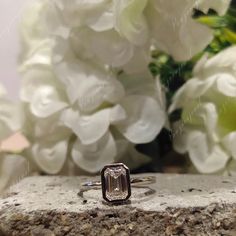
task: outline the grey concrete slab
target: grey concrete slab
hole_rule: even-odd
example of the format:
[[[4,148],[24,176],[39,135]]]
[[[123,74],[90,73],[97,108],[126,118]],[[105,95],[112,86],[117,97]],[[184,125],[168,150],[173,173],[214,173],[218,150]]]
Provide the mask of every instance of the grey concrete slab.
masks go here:
[[[145,186],[132,188],[132,196],[129,203],[122,205],[115,205],[105,204],[101,195],[101,189],[93,189],[89,190],[84,193],[84,199],[77,195],[80,190],[80,184],[91,179],[90,177],[66,177],[38,176],[26,178],[14,186],[4,195],[0,199],[0,235],[95,235],[236,235],[236,178],[232,177],[187,175],[168,175],[154,174],[156,177],[156,183],[147,186],[153,190],[151,193]],[[98,176],[92,179],[99,179]]]

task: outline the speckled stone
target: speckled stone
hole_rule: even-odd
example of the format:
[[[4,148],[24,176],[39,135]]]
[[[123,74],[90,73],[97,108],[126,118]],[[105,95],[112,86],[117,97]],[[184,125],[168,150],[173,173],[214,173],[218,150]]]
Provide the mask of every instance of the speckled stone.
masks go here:
[[[231,235],[236,236],[236,178],[232,177],[181,175],[164,175],[156,174],[157,182],[148,186],[132,188],[132,195],[130,201],[124,205],[110,205],[105,203],[102,198],[101,189],[90,190],[84,193],[84,198],[81,198],[78,194],[82,182],[88,181],[88,177],[48,177],[50,176],[30,177],[26,178],[16,185],[11,188],[9,192],[3,195],[0,199],[0,236],[5,235],[15,235],[20,236],[35,235],[59,235],[146,235]]]

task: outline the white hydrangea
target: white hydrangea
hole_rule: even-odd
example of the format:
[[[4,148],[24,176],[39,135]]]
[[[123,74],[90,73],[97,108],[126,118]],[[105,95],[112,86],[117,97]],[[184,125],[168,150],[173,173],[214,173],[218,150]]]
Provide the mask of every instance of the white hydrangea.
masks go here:
[[[67,157],[69,142],[74,133],[76,139],[73,143],[71,152],[71,156],[75,163],[81,168],[90,172],[97,172],[106,164],[116,161],[120,158],[117,147],[119,142],[119,153],[121,148],[129,152],[130,147],[134,149],[134,144],[151,142],[160,131],[165,122],[165,117],[161,88],[158,78],[155,82],[150,76],[143,77],[143,76],[131,78],[128,76],[121,75],[115,78],[113,74],[104,69],[100,68],[94,64],[85,63],[74,57],[70,53],[70,59],[65,58],[61,55],[68,55],[60,47],[61,43],[66,46],[66,42],[62,42],[58,38],[58,47],[54,48],[53,56],[57,59],[55,64],[53,64],[47,49],[39,48],[43,51],[36,51],[31,60],[27,60],[21,67],[23,78],[22,82],[21,99],[28,105],[26,110],[28,117],[31,121],[27,131],[34,144],[31,151],[32,156],[35,161],[45,172],[53,174],[57,173],[62,169]],[[147,158],[143,157],[135,161],[138,163],[133,163],[127,159],[123,161],[137,167],[139,163],[147,162]],[[129,145],[126,140],[133,143],[133,147]],[[41,54],[40,58],[36,56]]]
[[[206,0],[180,0],[176,1],[150,0],[107,0],[97,1],[55,0],[54,2],[60,10],[66,25],[75,30],[74,35],[75,39],[79,41],[77,45],[78,51],[86,48],[85,56],[97,57],[98,59],[114,67],[122,67],[129,71],[129,67],[125,64],[139,65],[135,68],[140,70],[140,65],[145,67],[149,61],[149,52],[151,45],[171,55],[177,60],[182,61],[190,59],[191,57],[204,49],[213,38],[213,32],[208,27],[196,22],[192,17],[195,8],[207,13],[209,9],[213,9],[223,16],[227,10],[231,0],[216,0],[212,1]]]
[[[20,155],[16,154],[6,153],[1,150],[1,144],[0,146],[0,193],[20,178],[25,174],[28,167],[28,163],[26,159]],[[14,104],[6,98],[6,91],[0,83],[0,144],[15,132],[20,130],[22,121],[21,118],[21,114],[19,108]]]
[[[23,48],[22,52],[20,69],[23,77],[22,82],[21,98],[25,103],[25,111],[27,115],[25,130],[33,144],[29,154],[38,166],[47,173],[54,174],[58,173],[67,165],[71,158],[78,167],[92,173],[100,170],[103,165],[125,158],[124,162],[134,168],[148,159],[135,151],[135,144],[146,143],[152,141],[164,126],[166,120],[165,105],[159,78],[154,79],[149,73],[147,66],[150,61],[150,48],[155,45],[158,49],[169,53],[178,60],[186,60],[201,50],[212,40],[212,33],[210,29],[195,22],[192,18],[193,9],[197,7],[192,0],[179,0],[181,4],[174,4],[170,1],[153,0],[120,0],[116,1],[110,0],[87,1],[77,0],[44,0],[36,2],[32,8],[26,13],[22,23],[21,31]],[[170,22],[186,12],[186,3],[190,7],[184,25],[173,26]],[[204,5],[204,12],[211,7],[218,9],[218,5]],[[193,51],[186,50],[191,46]],[[137,158],[134,162],[134,153]],[[199,37],[199,32],[204,34]]]
[[[183,108],[182,118],[182,122],[175,125],[174,137],[175,143],[175,149],[182,154],[188,152],[191,160],[199,172],[204,173],[211,173],[224,170],[229,173],[236,173],[235,165],[236,157],[236,124],[235,120],[236,114],[236,46],[227,49],[221,52],[212,58],[204,57],[200,61],[196,66],[194,72],[194,77],[187,82],[177,93],[174,98],[170,111],[180,108]]]

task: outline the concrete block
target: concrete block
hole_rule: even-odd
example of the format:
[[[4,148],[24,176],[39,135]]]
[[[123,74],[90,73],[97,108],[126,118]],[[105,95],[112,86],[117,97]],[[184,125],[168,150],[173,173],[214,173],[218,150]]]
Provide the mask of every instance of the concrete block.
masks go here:
[[[156,176],[156,183],[145,186],[133,187],[130,202],[122,205],[113,205],[107,204],[103,201],[100,189],[94,189],[84,192],[84,199],[78,195],[81,183],[90,180],[90,177],[35,176],[26,178],[14,186],[5,194],[0,199],[0,235],[34,236],[91,235],[167,235],[229,235],[236,236],[236,177],[229,177],[194,175],[172,175],[152,174]],[[93,179],[99,179],[99,177],[94,177]]]

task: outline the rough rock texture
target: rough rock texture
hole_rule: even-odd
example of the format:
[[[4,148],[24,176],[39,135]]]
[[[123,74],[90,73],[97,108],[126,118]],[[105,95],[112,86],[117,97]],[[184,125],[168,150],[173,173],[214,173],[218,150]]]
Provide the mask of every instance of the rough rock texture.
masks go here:
[[[59,235],[146,235],[224,235],[236,236],[236,178],[211,176],[175,175],[156,175],[157,182],[148,186],[155,191],[151,191],[144,187],[133,187],[131,201],[124,205],[109,205],[103,202],[101,195],[101,190],[90,190],[84,193],[84,198],[81,198],[78,194],[80,187],[80,183],[89,179],[85,177],[30,177],[23,180],[18,184],[11,188],[11,190],[0,199],[0,235],[39,236],[44,235],[48,236]]]

